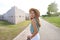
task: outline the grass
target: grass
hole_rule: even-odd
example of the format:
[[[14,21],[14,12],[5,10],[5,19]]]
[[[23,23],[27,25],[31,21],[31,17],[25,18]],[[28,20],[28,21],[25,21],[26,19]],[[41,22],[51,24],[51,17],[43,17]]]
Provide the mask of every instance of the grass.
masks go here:
[[[44,17],[42,18],[49,22],[55,25],[60,28],[60,17]]]
[[[15,37],[22,31],[27,27],[30,22],[29,20],[25,21],[24,21],[20,23],[15,25],[11,24],[6,21],[0,21],[0,40],[11,40]]]

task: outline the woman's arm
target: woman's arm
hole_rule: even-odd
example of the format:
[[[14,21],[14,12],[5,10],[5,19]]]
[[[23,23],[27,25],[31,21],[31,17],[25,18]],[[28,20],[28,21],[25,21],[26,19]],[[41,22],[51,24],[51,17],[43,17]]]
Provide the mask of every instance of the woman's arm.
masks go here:
[[[36,22],[35,19],[32,19],[31,22],[33,26],[34,31],[31,37],[32,39],[38,32],[38,30],[36,26]]]

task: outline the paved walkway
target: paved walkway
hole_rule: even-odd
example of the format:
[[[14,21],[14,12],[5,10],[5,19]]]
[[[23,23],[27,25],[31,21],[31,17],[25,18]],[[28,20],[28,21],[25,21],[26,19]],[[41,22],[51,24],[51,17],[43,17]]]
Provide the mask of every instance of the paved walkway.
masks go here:
[[[42,25],[40,29],[40,32],[41,40],[60,40],[60,28],[58,28],[51,24],[41,18],[40,17],[41,25]],[[27,35],[31,34],[30,33],[29,29],[30,23],[29,26],[16,37],[12,40],[26,40]]]
[[[26,40],[28,35],[30,34],[30,30],[29,32],[30,28],[29,27],[30,25],[29,23],[29,26],[23,31],[16,37],[12,40]]]
[[[42,19],[41,20],[42,25],[40,29],[41,40],[60,40],[60,28],[58,28],[50,23],[49,23],[46,21]]]

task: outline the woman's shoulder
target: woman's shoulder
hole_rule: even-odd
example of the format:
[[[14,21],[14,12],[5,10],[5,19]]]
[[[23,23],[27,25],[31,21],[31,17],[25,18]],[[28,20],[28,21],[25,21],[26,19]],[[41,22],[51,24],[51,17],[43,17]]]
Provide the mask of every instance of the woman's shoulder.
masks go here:
[[[35,18],[34,18],[30,21],[36,23]]]

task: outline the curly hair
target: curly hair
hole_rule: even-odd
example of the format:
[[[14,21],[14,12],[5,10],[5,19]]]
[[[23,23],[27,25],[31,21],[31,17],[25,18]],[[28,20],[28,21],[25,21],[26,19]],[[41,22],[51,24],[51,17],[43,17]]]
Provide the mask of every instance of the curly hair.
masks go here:
[[[36,18],[37,16],[40,17],[40,13],[37,9],[33,8],[32,7],[29,11],[31,14],[31,11],[34,11],[35,15]],[[41,26],[39,22],[39,18],[37,18],[37,21],[39,25],[39,28]]]
[[[38,16],[40,16],[40,12],[36,9],[35,8],[31,8],[29,11],[29,12],[34,11],[36,16],[40,17]]]

